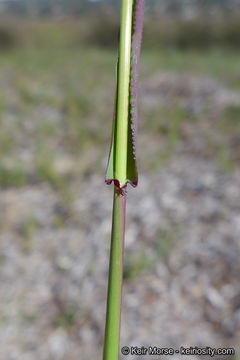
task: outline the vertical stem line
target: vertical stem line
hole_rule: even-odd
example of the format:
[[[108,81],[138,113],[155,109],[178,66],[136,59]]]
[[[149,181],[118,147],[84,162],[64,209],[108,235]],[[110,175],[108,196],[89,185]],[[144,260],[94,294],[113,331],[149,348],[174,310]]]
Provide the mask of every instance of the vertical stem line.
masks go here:
[[[119,352],[120,324],[121,318],[122,281],[123,277],[124,240],[125,226],[126,200],[126,194],[121,194],[118,189],[114,186],[113,208],[112,223],[112,231],[110,255],[108,289],[107,308],[106,315],[105,336],[103,360],[118,360]]]
[[[115,167],[115,178],[119,179],[120,187],[125,185],[127,174],[127,162],[128,140],[128,126],[129,104],[130,67],[131,63],[131,44],[132,26],[133,4],[133,0],[122,0],[121,18],[120,41],[119,61],[118,70],[117,102],[116,121]]]

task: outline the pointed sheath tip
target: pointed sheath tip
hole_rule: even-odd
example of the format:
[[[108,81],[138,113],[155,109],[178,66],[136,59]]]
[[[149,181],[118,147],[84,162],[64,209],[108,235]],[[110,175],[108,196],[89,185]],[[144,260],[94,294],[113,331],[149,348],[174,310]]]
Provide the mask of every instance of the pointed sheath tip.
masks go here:
[[[134,181],[131,181],[127,180],[125,184],[122,186],[120,186],[120,184],[119,180],[115,179],[107,179],[106,177],[105,182],[108,186],[109,185],[113,182],[114,184],[122,195],[126,194],[127,190],[127,184],[129,184],[134,187],[136,187],[138,184],[138,180]]]

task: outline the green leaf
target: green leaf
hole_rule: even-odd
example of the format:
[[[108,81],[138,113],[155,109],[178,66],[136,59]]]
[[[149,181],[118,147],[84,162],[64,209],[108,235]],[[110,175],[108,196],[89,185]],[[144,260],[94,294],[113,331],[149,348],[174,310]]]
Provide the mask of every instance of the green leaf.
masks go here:
[[[131,56],[133,20],[134,0],[122,1],[121,23],[119,56],[117,70],[117,88],[115,108],[115,114],[113,122],[112,140],[109,158],[106,175],[106,181],[108,184],[113,181],[118,188],[123,189],[129,181],[133,186],[137,185],[138,178],[134,147],[132,124],[131,123],[130,89],[131,69]]]

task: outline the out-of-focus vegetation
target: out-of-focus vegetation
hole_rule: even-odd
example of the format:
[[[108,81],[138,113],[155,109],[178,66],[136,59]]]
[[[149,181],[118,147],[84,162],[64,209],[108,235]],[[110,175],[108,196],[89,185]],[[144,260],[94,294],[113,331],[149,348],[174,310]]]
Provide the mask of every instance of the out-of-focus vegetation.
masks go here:
[[[27,183],[47,182],[66,199],[71,199],[68,187],[69,181],[77,186],[81,178],[87,176],[93,170],[102,172],[102,161],[107,151],[106,147],[109,142],[109,133],[105,131],[106,121],[111,122],[113,105],[114,75],[116,56],[115,48],[100,46],[100,35],[98,44],[85,23],[50,23],[34,23],[16,24],[8,30],[13,36],[11,50],[5,46],[0,55],[1,79],[4,89],[0,98],[0,121],[1,127],[0,140],[0,182],[2,187],[21,186]],[[177,151],[179,143],[186,138],[189,126],[194,123],[195,129],[199,126],[198,136],[206,141],[205,156],[219,156],[224,168],[230,169],[239,163],[240,150],[236,138],[239,127],[238,117],[239,109],[237,105],[230,105],[220,112],[218,122],[208,122],[206,115],[210,110],[207,104],[195,114],[186,105],[182,96],[188,96],[188,89],[176,90],[184,93],[176,93],[174,103],[168,100],[163,103],[155,100],[162,97],[156,88],[152,93],[153,100],[149,99],[151,106],[145,107],[141,110],[140,127],[153,144],[159,141],[156,151],[149,146],[142,155],[142,169],[149,170],[164,163]],[[146,28],[142,57],[141,71],[143,90],[149,86],[144,82],[160,71],[166,71],[181,77],[181,73],[189,76],[210,77],[230,89],[239,91],[240,85],[240,74],[239,70],[240,52],[223,48],[180,49],[176,47],[163,48],[147,44],[148,31]],[[74,192],[73,184],[70,191]]]
[[[104,13],[109,15],[120,10],[120,6],[121,0],[50,0],[52,1],[46,0],[2,0],[0,7],[0,13],[15,15],[19,17],[38,17],[42,18],[51,17],[60,17],[65,16],[78,17],[87,14],[97,14]],[[146,12],[156,17],[164,15],[164,17],[169,17],[178,16],[188,18],[193,18],[199,15],[203,18],[210,17],[213,15],[219,16],[239,13],[240,9],[239,1],[233,0],[194,0],[190,1],[174,0],[147,0],[145,6]]]
[[[116,49],[118,40],[119,26],[119,19],[115,16],[94,16],[91,18],[82,18],[78,20],[46,21],[42,22],[40,20],[32,21],[15,20],[1,21],[0,30],[0,50],[18,47],[27,47],[32,46],[39,47],[57,47],[76,48],[82,45],[89,45]],[[240,45],[240,17],[235,17],[231,16],[225,19],[201,19],[187,20],[179,19],[158,21],[148,17],[145,22],[143,47],[146,49],[159,49],[174,48],[182,50],[193,49],[203,49],[216,48],[237,49]]]

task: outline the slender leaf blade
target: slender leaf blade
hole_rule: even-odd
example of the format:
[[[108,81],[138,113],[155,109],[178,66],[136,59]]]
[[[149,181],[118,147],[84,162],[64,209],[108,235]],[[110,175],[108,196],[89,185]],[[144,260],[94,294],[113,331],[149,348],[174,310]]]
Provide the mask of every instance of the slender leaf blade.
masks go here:
[[[112,134],[112,139],[106,174],[106,183],[109,184],[113,181],[118,188],[123,190],[126,186],[128,182],[133,186],[137,186],[138,180],[138,176],[136,155],[138,106],[138,89],[139,63],[142,35],[144,4],[144,0],[129,0],[122,3],[122,14],[120,38],[120,51],[117,69],[117,89]]]

